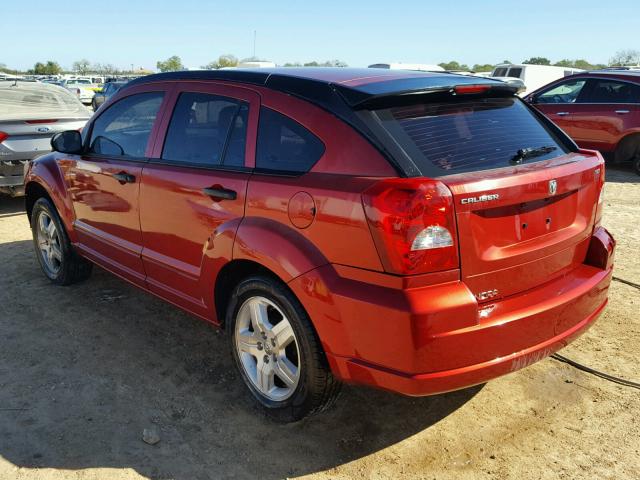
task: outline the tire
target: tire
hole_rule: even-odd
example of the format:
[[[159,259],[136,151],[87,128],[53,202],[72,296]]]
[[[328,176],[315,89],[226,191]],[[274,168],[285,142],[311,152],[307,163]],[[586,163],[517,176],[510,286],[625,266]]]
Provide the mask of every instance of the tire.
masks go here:
[[[227,311],[225,327],[228,334],[231,352],[241,377],[257,403],[268,416],[281,423],[294,422],[324,410],[334,402],[339,393],[341,384],[331,373],[319,340],[308,316],[297,299],[282,283],[267,276],[252,276],[240,282],[234,290]]]
[[[635,167],[638,157],[640,157],[640,134],[634,134],[628,136],[621,140],[616,149],[613,156],[614,158],[614,164],[622,164],[631,161]]]
[[[98,106],[95,100],[92,100],[92,108],[94,112],[98,109]]]
[[[69,285],[84,280],[90,276],[92,268],[92,264],[78,255],[73,248],[59,216],[54,206],[47,198],[41,197],[34,204],[31,216],[31,226],[36,256],[43,272],[48,279],[57,285]]]
[[[633,166],[634,170],[637,175],[640,175],[640,154],[633,159]]]

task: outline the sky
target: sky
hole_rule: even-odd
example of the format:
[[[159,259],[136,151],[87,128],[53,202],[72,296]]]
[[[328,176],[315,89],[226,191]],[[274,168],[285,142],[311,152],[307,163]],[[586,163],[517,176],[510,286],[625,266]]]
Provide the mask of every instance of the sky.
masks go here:
[[[261,1],[130,0],[76,1],[0,0],[1,20],[0,63],[22,70],[31,68],[36,61],[55,60],[67,69],[76,60],[85,58],[93,62],[114,64],[121,69],[140,68],[155,69],[156,61],[179,55],[186,67],[197,68],[228,52],[242,59],[252,56],[256,31],[256,56],[281,64],[286,62],[339,59],[356,68],[382,62],[433,63],[454,60],[471,65],[478,63],[497,63],[506,59],[516,63],[533,56],[543,56],[552,60],[584,58],[593,63],[606,63],[617,50],[640,49],[640,0],[591,1],[556,0],[516,1],[495,0],[473,1],[374,1],[324,0],[292,2],[275,0]]]

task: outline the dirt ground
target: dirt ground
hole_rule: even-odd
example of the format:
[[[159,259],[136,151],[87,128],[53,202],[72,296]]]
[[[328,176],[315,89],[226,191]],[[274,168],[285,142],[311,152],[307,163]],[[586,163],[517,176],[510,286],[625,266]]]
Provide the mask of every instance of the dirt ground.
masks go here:
[[[280,426],[257,414],[232,367],[223,336],[214,329],[96,268],[90,281],[70,287],[54,287],[41,274],[33,253],[30,233],[20,199],[1,198],[0,203],[0,479],[174,479],[245,478],[386,479],[409,478],[440,479],[640,479],[640,392],[580,372],[551,358],[480,387],[444,395],[414,399],[362,388],[347,387],[336,406],[327,413],[294,425]],[[589,366],[630,379],[640,380],[640,291],[630,286],[614,281],[607,310],[592,329],[561,353]],[[640,178],[627,169],[607,170],[605,225],[618,239],[615,276],[640,283]],[[155,447],[142,442],[143,429],[156,425],[162,439]]]

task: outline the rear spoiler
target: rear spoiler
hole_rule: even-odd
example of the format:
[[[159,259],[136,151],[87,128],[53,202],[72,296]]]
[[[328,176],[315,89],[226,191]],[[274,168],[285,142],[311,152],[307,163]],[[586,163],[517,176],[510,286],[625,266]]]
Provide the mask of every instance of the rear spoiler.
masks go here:
[[[491,96],[496,97],[512,96],[517,94],[519,87],[499,81],[466,76],[459,76],[454,83],[444,85],[440,82],[434,85],[433,78],[427,77],[420,77],[368,84],[356,87],[346,87],[337,83],[334,87],[348,105],[354,109],[362,109],[381,108],[399,103],[426,101],[440,101],[444,99],[461,95],[479,97]]]

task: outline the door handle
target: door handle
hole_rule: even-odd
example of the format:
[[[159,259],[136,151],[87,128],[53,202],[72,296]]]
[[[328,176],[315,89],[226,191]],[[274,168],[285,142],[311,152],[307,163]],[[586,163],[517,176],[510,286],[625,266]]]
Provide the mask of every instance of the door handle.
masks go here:
[[[628,110],[616,110],[615,113],[618,114],[627,114],[631,112]]]
[[[215,200],[236,200],[237,196],[237,192],[233,190],[227,189],[220,186],[211,186],[213,187],[203,188],[202,192],[210,197]]]
[[[136,179],[137,178],[133,175],[123,171],[122,172],[116,173],[112,175],[118,182],[124,185],[126,183],[134,183]]]
[[[556,115],[561,116],[565,116],[570,114],[570,112],[559,112],[557,113],[556,114]]]

